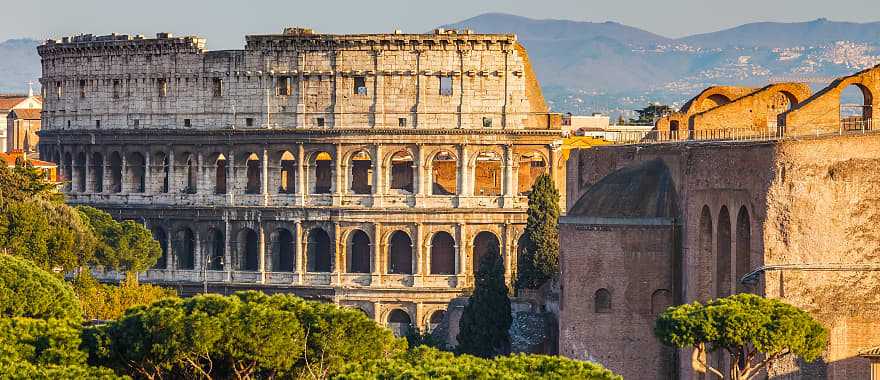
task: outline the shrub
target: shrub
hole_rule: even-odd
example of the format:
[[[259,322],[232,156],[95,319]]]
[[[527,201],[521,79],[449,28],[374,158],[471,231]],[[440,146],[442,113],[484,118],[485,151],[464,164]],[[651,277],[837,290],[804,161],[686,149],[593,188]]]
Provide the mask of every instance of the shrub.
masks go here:
[[[73,289],[58,277],[37,267],[29,261],[4,254],[0,254],[0,317],[23,317],[43,319],[49,318],[79,320],[82,318],[81,306],[74,294]]]
[[[176,291],[158,286],[146,284],[140,284],[136,281],[134,276],[128,276],[125,281],[118,285],[100,284],[87,272],[82,272],[76,276],[72,284],[76,294],[80,301],[82,306],[84,318],[88,320],[110,320],[120,318],[127,309],[137,306],[148,305],[163,298],[176,297]]]

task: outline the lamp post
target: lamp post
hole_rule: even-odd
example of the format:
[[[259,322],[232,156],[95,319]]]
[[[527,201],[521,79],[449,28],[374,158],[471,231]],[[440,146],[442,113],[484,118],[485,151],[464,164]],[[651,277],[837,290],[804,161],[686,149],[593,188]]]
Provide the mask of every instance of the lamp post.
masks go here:
[[[203,262],[202,268],[203,280],[203,294],[208,294],[208,285],[207,272],[208,268],[215,258],[207,252],[209,250],[205,250],[202,262]],[[224,256],[220,256],[215,259],[218,259],[220,267],[222,268],[224,264],[223,257]]]

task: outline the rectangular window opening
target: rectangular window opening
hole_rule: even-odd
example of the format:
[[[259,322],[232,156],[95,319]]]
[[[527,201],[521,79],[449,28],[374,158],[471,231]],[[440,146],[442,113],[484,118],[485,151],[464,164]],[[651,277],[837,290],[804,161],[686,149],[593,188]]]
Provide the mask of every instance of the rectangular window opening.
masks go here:
[[[316,123],[318,127],[324,127],[325,125],[325,120],[323,117],[320,117],[316,118]]]
[[[439,76],[439,82],[440,86],[439,93],[442,96],[453,96],[453,80],[452,76]]]
[[[213,78],[212,82],[213,96],[214,97],[221,97],[222,95],[222,80],[219,78]]]
[[[135,127],[139,127],[139,119],[134,119],[133,122],[133,126]]]
[[[401,127],[406,127],[407,125],[407,118],[398,118],[398,126]]]
[[[100,128],[101,126],[101,120],[95,120],[95,124],[96,128]]]
[[[254,119],[252,118],[246,118],[246,126],[250,127],[254,125]]]
[[[79,86],[80,98],[85,98],[86,86],[86,81],[84,80],[80,80],[79,82]]]
[[[113,80],[113,90],[112,94],[114,99],[118,99],[119,97],[119,90],[120,84],[119,80]]]
[[[362,76],[355,76],[354,79],[354,94],[357,95],[367,95],[366,77]]]
[[[491,128],[492,126],[492,121],[493,121],[491,117],[483,117],[482,120],[482,124],[484,128]]]
[[[166,79],[162,78],[157,80],[157,88],[159,96],[160,97],[166,97],[168,92],[167,81]]]
[[[281,96],[290,96],[291,92],[290,77],[283,76],[277,78],[276,83],[276,95]]]
[[[184,126],[187,127],[191,127],[191,119],[184,119]]]

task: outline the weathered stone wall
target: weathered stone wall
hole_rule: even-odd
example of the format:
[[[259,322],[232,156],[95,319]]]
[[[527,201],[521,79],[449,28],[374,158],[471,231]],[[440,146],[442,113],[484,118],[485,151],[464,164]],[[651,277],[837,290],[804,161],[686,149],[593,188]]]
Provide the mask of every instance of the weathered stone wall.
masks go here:
[[[727,103],[711,109],[692,115],[689,121],[689,129],[695,131],[718,130],[734,130],[738,132],[768,132],[772,135],[776,133],[777,119],[778,115],[786,111],[791,107],[807,99],[811,93],[809,86],[801,83],[778,83],[770,85]]]
[[[665,117],[659,118],[655,125],[655,130],[665,133],[672,131],[683,131],[678,135],[683,135],[688,128],[691,116],[698,113],[704,112],[717,107],[731,102],[757,90],[754,88],[731,86],[711,86],[702,91],[696,96],[683,105],[679,111]],[[673,136],[676,138],[683,138],[685,137]]]
[[[863,94],[865,109],[861,119],[871,119],[880,109],[880,65],[855,74],[837,79],[828,86],[781,116],[787,132],[795,134],[824,133],[835,133],[846,127],[841,125],[841,104],[840,95],[843,90],[852,85],[856,86]],[[867,129],[873,129],[870,124]]]

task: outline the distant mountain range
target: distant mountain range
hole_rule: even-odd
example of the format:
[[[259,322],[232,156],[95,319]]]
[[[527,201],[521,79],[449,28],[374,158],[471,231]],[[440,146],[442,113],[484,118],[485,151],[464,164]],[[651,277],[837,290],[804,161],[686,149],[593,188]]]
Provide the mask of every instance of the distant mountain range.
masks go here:
[[[848,74],[880,63],[880,22],[866,23],[835,22],[824,19],[797,23],[760,22],[747,24],[725,30],[673,39],[615,22],[598,23],[562,20],[540,20],[500,13],[488,13],[441,27],[449,29],[468,29],[483,33],[514,33],[527,49],[552,108],[557,111],[580,113],[599,112],[614,113],[639,108],[652,101],[680,104],[704,87],[715,84],[736,84],[757,86],[776,80],[810,80],[817,87],[830,78]],[[40,42],[24,39],[0,42],[0,92],[26,92],[28,81],[35,81],[40,75],[40,63],[35,48]]]

